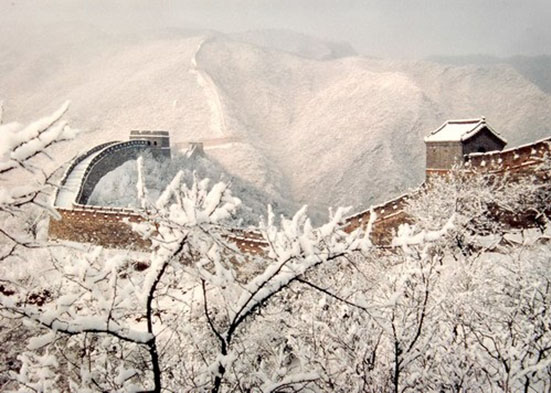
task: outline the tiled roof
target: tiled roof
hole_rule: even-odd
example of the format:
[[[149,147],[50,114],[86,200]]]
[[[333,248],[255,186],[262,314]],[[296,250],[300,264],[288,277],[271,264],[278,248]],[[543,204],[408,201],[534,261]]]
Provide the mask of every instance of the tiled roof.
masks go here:
[[[453,142],[464,141],[478,133],[481,129],[486,128],[498,138],[505,143],[508,143],[502,136],[486,123],[485,117],[482,117],[477,119],[451,120],[446,121],[444,124],[425,138],[425,142]]]

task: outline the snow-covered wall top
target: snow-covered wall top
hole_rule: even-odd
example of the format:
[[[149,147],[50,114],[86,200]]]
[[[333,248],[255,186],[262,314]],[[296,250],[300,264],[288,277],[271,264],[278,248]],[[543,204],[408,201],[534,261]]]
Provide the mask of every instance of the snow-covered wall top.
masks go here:
[[[81,154],[74,159],[66,170],[60,182],[60,186],[57,190],[54,199],[54,206],[64,208],[71,208],[76,199],[82,180],[82,176],[93,157],[109,146],[119,142],[113,141],[96,146]]]
[[[133,140],[122,142],[111,142],[100,145],[93,148],[76,158],[65,173],[61,181],[61,185],[55,197],[54,206],[62,208],[71,208],[76,205],[82,205],[86,204],[97,183],[108,173],[128,161],[136,158],[145,151],[149,151],[154,152],[159,149],[162,156],[170,155],[170,150],[163,145],[154,145],[151,140],[141,139],[133,139]]]
[[[75,204],[70,208],[58,208],[62,220],[50,222],[49,238],[91,243],[115,248],[131,246],[143,249],[148,247],[137,235],[130,230],[126,222],[139,222],[142,218],[139,210]],[[551,159],[551,137],[533,143],[499,152],[477,153],[465,156],[465,173],[475,174],[482,172],[496,174],[512,174],[508,177],[509,181],[526,175],[547,183],[550,173],[538,173],[541,164]],[[372,213],[376,215],[371,236],[373,243],[382,246],[389,245],[393,235],[401,224],[411,223],[411,219],[406,213],[405,208],[410,200],[416,198],[418,190],[414,190],[397,198],[347,217],[343,229],[349,232],[366,225],[370,221]],[[244,229],[237,229],[228,237],[244,252],[251,254],[261,253],[266,243],[259,233]],[[525,226],[535,222],[531,216],[515,217],[509,224]],[[431,176],[449,173],[449,170],[435,170],[427,169],[427,177],[430,182]]]

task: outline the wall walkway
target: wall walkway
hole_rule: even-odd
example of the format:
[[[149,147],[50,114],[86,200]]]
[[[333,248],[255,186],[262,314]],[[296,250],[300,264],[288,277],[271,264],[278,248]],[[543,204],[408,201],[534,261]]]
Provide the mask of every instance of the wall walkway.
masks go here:
[[[97,206],[90,206],[76,203],[73,208],[65,206],[57,206],[61,216],[60,221],[50,220],[49,235],[51,239],[92,243],[111,248],[120,248],[145,249],[149,247],[149,242],[145,241],[132,231],[127,223],[138,222],[144,219],[139,213],[130,209],[108,208]],[[538,173],[538,167],[545,160],[551,160],[551,137],[531,144],[499,152],[474,154],[467,157],[465,169],[469,173],[495,173],[496,175],[511,174],[511,179],[527,176],[536,176],[537,181],[550,182],[550,172]],[[372,240],[375,245],[388,246],[394,234],[400,225],[412,221],[404,211],[409,200],[415,197],[414,191],[346,218],[344,230],[350,232],[360,227],[365,227],[369,221],[372,210],[377,215],[373,225]],[[252,254],[262,253],[267,244],[259,233],[239,230],[235,230],[232,234],[228,235],[228,239],[234,242],[241,251]],[[520,217],[504,217],[511,226],[518,225],[522,226],[535,225],[532,216],[525,215]],[[427,171],[427,182],[432,176],[446,174],[447,171]],[[110,146],[106,150],[117,146]],[[104,169],[97,172],[101,173]]]

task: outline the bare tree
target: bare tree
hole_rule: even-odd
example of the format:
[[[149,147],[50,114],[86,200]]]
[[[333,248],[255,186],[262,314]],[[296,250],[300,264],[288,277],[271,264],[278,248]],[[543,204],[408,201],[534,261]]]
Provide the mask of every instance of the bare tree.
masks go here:
[[[62,119],[70,103],[65,103],[52,114],[25,126],[16,122],[3,122],[3,105],[0,105],[0,223],[0,262],[4,273],[0,279],[0,295],[7,297],[13,296],[21,286],[19,280],[14,279],[18,274],[14,272],[19,264],[27,264],[26,256],[37,257],[41,252],[42,243],[37,240],[41,212],[45,211],[56,216],[55,211],[48,206],[47,199],[54,185],[50,182],[53,173],[46,173],[37,162],[41,157],[48,156],[47,151],[51,146],[72,138],[77,133]],[[0,371],[0,387],[6,383],[5,375],[9,369],[17,366],[14,358],[27,331],[19,324],[2,320],[0,326],[1,334],[6,350],[2,351]],[[28,296],[25,301],[40,304],[48,294],[37,290],[32,296]]]
[[[259,391],[280,391],[298,386],[301,390],[320,377],[305,366],[293,373],[282,375],[265,373],[251,378],[249,360],[266,343],[262,337],[250,341],[252,323],[270,301],[311,270],[361,248],[369,247],[369,237],[361,233],[347,234],[342,230],[344,209],[337,210],[326,225],[313,229],[303,208],[291,220],[281,219],[281,228],[275,226],[272,213],[260,230],[270,246],[259,258],[243,255],[237,248],[230,229],[223,225],[223,221],[231,216],[240,202],[232,196],[226,184],[219,183],[210,188],[207,180],[196,180],[189,187],[181,182],[180,172],[155,203],[147,201],[147,192],[141,175],[137,184],[145,221],[134,228],[152,241],[152,251],[147,257],[147,269],[136,271],[129,255],[111,257],[99,248],[86,255],[70,250],[51,254],[53,285],[48,285],[49,300],[39,305],[25,303],[23,290],[2,298],[2,309],[7,317],[27,319],[40,335],[30,340],[30,352],[21,354],[22,367],[13,379],[19,381],[23,389],[47,387],[51,390],[62,390],[67,386],[80,391],[101,391],[124,390],[159,392],[163,390],[178,391],[185,387],[216,392],[246,385]],[[236,269],[246,263],[259,265],[252,269]]]
[[[533,217],[546,218],[549,195],[548,183],[528,179],[452,178],[434,182],[420,193],[408,209],[416,224],[401,226],[391,249],[377,249],[368,241],[375,214],[366,228],[347,235],[343,230],[345,209],[336,210],[325,225],[313,227],[304,209],[276,224],[272,211],[247,239],[226,224],[241,203],[225,184],[196,179],[187,185],[179,172],[156,201],[149,200],[140,158],[138,162],[138,194],[144,220],[133,228],[152,243],[151,252],[141,253],[95,247],[41,248],[19,221],[12,228],[0,227],[4,246],[3,267],[15,268],[20,260],[35,268],[32,259],[40,259],[41,270],[23,273],[14,269],[1,281],[0,310],[4,338],[13,333],[28,346],[17,346],[17,364],[3,368],[2,389],[15,391],[144,392],[292,392],[523,391],[549,391],[551,376],[550,251],[546,241],[550,227],[526,234],[521,243],[505,242],[513,229],[496,213],[534,211]],[[42,199],[50,179],[31,163],[51,145],[73,134],[61,120],[65,106],[49,118],[27,127],[0,125],[10,144],[1,144],[0,176],[23,170],[37,179],[23,190],[5,182],[0,189],[0,214],[19,219],[27,206],[51,210]],[[242,253],[238,245],[263,240],[255,253]],[[550,171],[547,160],[539,176]]]

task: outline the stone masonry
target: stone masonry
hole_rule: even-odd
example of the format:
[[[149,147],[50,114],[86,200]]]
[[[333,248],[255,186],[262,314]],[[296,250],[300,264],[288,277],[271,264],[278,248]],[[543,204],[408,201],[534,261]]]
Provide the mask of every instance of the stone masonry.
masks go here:
[[[130,229],[129,223],[144,220],[139,213],[130,209],[108,208],[82,205],[78,205],[72,209],[58,209],[62,220],[50,220],[49,235],[52,240],[66,240],[96,244],[111,248],[128,248],[142,250],[149,248],[149,242],[142,239]],[[551,159],[551,137],[531,144],[511,149],[486,153],[476,153],[464,156],[464,170],[468,173],[490,172],[499,175],[506,173],[510,174],[511,178],[536,175],[538,181],[549,181],[549,173],[536,173],[535,169],[542,161]],[[409,199],[415,197],[415,191],[346,218],[344,230],[350,232],[360,227],[365,227],[370,220],[371,212],[377,214],[373,224],[372,239],[373,243],[380,246],[389,246],[393,235],[401,224],[412,222],[403,210]],[[259,255],[267,244],[258,232],[236,230],[227,236],[242,252]],[[427,168],[427,182],[433,176],[445,174],[449,170],[436,170]],[[524,222],[516,222],[517,225],[531,226],[531,217],[525,217]],[[513,226],[513,218],[509,218]]]

